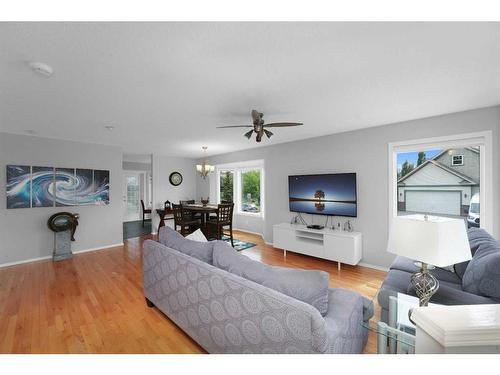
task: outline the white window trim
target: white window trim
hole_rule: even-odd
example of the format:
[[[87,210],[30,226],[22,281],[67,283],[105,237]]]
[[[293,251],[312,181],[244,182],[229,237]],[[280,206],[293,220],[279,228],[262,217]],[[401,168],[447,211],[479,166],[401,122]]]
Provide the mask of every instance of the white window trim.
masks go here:
[[[254,161],[248,161],[235,163],[216,165],[216,191],[217,203],[219,203],[221,198],[220,195],[220,173],[223,171],[231,171],[234,173],[233,180],[233,192],[234,196],[235,212],[237,215],[263,218],[265,217],[265,192],[264,190],[265,172],[263,160],[258,160]],[[241,173],[249,170],[260,170],[260,203],[261,211],[258,213],[245,212],[241,210],[242,197],[241,196]]]
[[[464,155],[451,155],[451,166],[463,166],[464,164]],[[454,160],[455,157],[460,157],[461,162],[459,163],[455,163]]]
[[[440,148],[455,148],[476,145],[480,147],[480,181],[481,185],[480,192],[481,217],[480,226],[492,234],[496,235],[493,224],[493,209],[495,205],[493,194],[493,161],[492,138],[492,131],[485,131],[481,132],[467,133],[447,136],[427,138],[388,143],[388,188],[389,204],[388,227],[390,226],[393,218],[397,216],[397,204],[395,204],[397,197],[397,184],[395,181],[397,174],[397,153],[408,151],[419,151]]]

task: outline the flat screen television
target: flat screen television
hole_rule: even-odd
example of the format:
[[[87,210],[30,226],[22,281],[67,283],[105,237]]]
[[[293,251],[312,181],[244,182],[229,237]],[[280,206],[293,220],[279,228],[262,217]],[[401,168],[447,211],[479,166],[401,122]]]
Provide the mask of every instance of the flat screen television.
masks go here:
[[[339,173],[333,174],[299,175],[289,176],[289,203],[290,211],[294,212],[336,216],[357,217],[356,173]]]

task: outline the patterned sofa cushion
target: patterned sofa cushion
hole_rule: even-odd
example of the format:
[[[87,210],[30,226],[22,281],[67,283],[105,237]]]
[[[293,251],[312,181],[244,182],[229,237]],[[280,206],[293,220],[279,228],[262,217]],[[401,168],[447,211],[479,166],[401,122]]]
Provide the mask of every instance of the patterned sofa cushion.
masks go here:
[[[178,232],[167,226],[160,227],[159,236],[159,242],[168,247],[181,252],[185,254],[196,258],[209,264],[212,264],[213,256],[213,250],[214,242],[200,242],[187,239]]]
[[[294,269],[267,265],[257,261],[252,260],[246,256],[240,254],[225,242],[221,241],[215,241],[213,255],[213,265],[219,268],[245,278],[299,300],[309,304],[316,308],[324,317],[328,311],[329,285],[329,273],[321,271]]]
[[[467,232],[471,251],[471,255],[474,256],[480,244],[484,242],[491,241],[495,241],[495,239],[487,232],[483,229],[479,228],[470,228]],[[459,263],[454,265],[454,269],[456,274],[461,278],[463,278],[468,265],[470,261]]]
[[[483,241],[478,247],[464,274],[462,282],[463,289],[467,292],[493,298],[500,299],[500,242],[496,241]]]

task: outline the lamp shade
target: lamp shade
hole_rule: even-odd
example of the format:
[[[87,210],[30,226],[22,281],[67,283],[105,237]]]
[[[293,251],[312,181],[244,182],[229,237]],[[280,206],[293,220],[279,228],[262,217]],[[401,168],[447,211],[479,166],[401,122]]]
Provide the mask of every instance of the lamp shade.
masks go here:
[[[440,267],[444,267],[472,259],[464,220],[439,217],[425,217],[418,215],[410,215],[412,216],[396,217],[392,219],[389,231],[389,235],[387,251],[399,255],[404,256],[425,263]]]

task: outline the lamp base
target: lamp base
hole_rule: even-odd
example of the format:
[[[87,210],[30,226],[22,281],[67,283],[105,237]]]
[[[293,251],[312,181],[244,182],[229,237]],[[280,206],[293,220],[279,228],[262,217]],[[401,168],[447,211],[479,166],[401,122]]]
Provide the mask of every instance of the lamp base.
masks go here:
[[[439,287],[439,282],[433,275],[429,273],[429,266],[425,263],[421,263],[421,268],[419,272],[414,273],[411,277],[411,281],[415,289],[416,294],[419,299],[419,306],[427,306],[429,301],[438,289]]]

